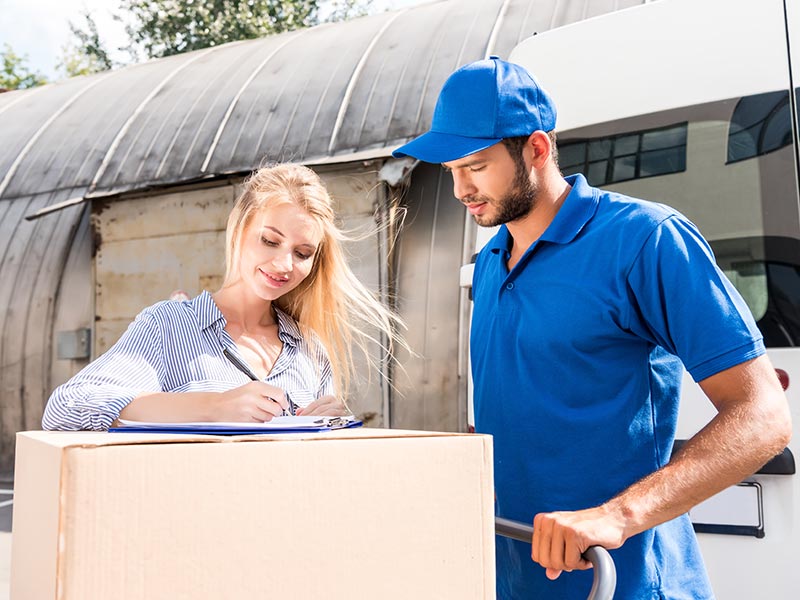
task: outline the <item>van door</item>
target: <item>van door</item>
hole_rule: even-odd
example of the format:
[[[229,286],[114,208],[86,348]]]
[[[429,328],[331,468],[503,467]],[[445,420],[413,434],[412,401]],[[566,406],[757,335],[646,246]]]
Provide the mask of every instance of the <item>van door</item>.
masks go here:
[[[800,214],[798,209],[796,87],[800,56],[795,56],[790,70],[789,49],[800,48],[800,9],[796,0],[705,0],[663,0],[537,35],[516,46],[509,59],[527,67],[553,96],[559,109],[558,129],[560,164],[565,175],[582,171],[593,185],[674,206],[697,224],[712,246],[719,264],[743,295],[753,313],[789,396],[796,435],[788,449],[766,468],[691,511],[715,592],[719,598],[796,598],[800,585],[800,571],[794,565],[795,550],[800,547],[800,478],[795,473],[794,457],[800,455]],[[683,391],[678,438],[689,438],[714,416],[714,408],[687,375]]]

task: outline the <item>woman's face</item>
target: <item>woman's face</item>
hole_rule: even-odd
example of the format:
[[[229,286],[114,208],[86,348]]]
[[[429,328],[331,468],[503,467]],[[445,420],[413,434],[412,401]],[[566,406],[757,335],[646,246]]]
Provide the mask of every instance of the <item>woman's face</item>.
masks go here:
[[[310,274],[322,236],[321,227],[307,212],[293,203],[282,203],[263,209],[256,213],[242,234],[239,269],[242,279],[255,295],[265,300],[275,300],[297,287]]]

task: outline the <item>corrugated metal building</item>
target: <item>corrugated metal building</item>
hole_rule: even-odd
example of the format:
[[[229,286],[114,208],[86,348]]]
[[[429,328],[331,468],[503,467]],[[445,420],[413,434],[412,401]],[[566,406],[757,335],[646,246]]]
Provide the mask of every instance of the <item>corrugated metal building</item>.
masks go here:
[[[363,239],[352,247],[358,273],[388,298],[392,295],[409,325],[408,337],[419,357],[401,356],[392,391],[375,377],[361,383],[353,401],[354,409],[373,425],[456,431],[465,426],[465,356],[460,324],[467,318],[468,306],[458,287],[458,272],[475,234],[460,205],[452,199],[451,181],[436,166],[420,165],[401,176],[410,165],[391,160],[391,149],[427,129],[439,88],[457,66],[493,54],[505,57],[519,41],[537,32],[640,3],[644,0],[442,0],[399,11],[179,55],[92,76],[0,95],[0,474],[12,470],[14,435],[20,430],[37,428],[50,390],[112,344],[125,326],[143,307],[181,288],[191,295],[217,286],[224,269],[224,221],[243,176],[266,160],[303,162],[315,168],[329,184],[347,226],[390,222],[389,230]],[[390,243],[391,226],[404,209],[408,214],[396,245]]]

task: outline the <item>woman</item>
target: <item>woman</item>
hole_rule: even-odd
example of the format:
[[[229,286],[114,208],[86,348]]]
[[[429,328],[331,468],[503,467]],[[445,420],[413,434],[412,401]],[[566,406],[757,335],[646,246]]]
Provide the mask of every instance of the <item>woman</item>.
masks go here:
[[[284,164],[262,168],[251,176],[230,215],[226,233],[226,275],[221,289],[212,295],[205,291],[191,301],[162,301],[142,311],[112,348],[54,391],[47,403],[42,422],[44,429],[105,430],[118,418],[142,421],[173,422],[191,421],[262,422],[282,414],[335,415],[348,413],[345,403],[354,343],[364,348],[368,337],[359,326],[376,327],[394,342],[399,322],[357,279],[345,262],[341,244],[345,238],[335,224],[331,198],[316,174],[304,166]]]

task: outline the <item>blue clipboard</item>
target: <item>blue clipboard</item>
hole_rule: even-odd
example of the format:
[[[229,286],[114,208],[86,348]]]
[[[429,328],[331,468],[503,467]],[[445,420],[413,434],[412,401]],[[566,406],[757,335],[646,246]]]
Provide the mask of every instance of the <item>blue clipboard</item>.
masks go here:
[[[226,435],[271,434],[319,432],[358,427],[362,426],[363,422],[351,416],[345,417],[292,417],[276,417],[271,422],[250,424],[246,423],[193,422],[189,423],[158,423],[120,420],[120,425],[109,428],[109,433],[154,433]]]

